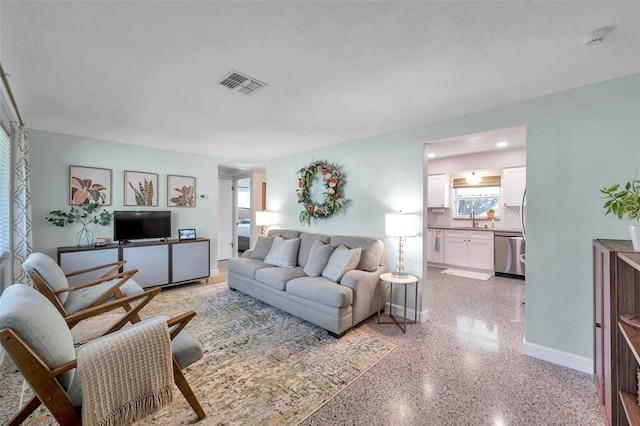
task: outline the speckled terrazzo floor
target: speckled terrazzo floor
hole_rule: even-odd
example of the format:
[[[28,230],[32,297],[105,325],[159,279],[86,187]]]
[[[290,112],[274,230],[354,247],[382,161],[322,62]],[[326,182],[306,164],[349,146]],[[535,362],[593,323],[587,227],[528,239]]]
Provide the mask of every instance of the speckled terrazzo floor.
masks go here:
[[[440,274],[441,269],[429,268],[426,287],[429,318],[425,324],[410,325],[406,335],[395,325],[378,325],[373,317],[359,328],[396,344],[396,349],[300,424],[307,425],[492,425],[498,426],[521,425],[605,425],[596,396],[592,376],[522,355],[522,343],[524,336],[524,281],[495,277],[485,281]],[[0,399],[1,406],[8,401]],[[219,272],[225,272],[223,264]]]
[[[388,356],[304,421],[302,425],[524,425],[603,425],[604,421],[597,399],[592,376],[522,355],[522,344],[524,336],[524,281],[495,277],[485,281],[440,274],[441,269],[428,268],[427,287],[429,319],[424,324],[410,325],[406,336],[396,325],[378,325],[370,318],[366,325],[372,332],[398,345]]]

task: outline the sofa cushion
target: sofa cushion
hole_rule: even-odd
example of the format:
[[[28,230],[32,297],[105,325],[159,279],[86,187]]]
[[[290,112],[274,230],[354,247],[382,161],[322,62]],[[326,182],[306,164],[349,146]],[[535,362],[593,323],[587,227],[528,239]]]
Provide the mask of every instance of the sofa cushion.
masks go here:
[[[331,239],[331,245],[335,247],[342,245],[352,248],[360,247],[362,250],[360,261],[356,269],[372,272],[375,272],[381,263],[384,252],[384,245],[382,241],[374,238],[354,236],[333,236]]]
[[[63,306],[65,310],[69,314],[77,312],[85,308],[113,286],[121,280],[119,279],[115,279],[84,288],[82,291],[72,291],[68,293],[68,297]],[[145,290],[132,278],[121,284],[120,289],[124,296],[130,296],[142,293]],[[106,301],[112,301],[116,300],[114,296],[110,296]]]
[[[352,249],[347,248],[346,246],[342,245],[335,249],[331,255],[327,264],[327,265],[322,272],[322,276],[336,282],[339,282],[343,275],[348,271],[356,268],[360,261],[361,253],[362,249],[359,247]]]
[[[275,266],[292,268],[297,265],[297,258],[300,242],[300,238],[286,239],[276,235],[272,244],[269,254],[265,257],[264,262]]]
[[[255,279],[261,283],[278,290],[284,291],[286,287],[287,282],[293,279],[306,276],[302,267],[296,267],[294,268],[264,268],[257,271],[256,270]]]
[[[333,247],[319,240],[315,240],[311,248],[304,268],[304,272],[307,276],[314,277],[320,276],[325,268],[333,251]]]
[[[253,250],[250,254],[249,257],[253,259],[260,259],[264,260],[268,254],[272,246],[273,241],[274,237],[268,237],[259,236],[255,246]]]
[[[257,270],[264,268],[272,268],[272,266],[265,264],[263,260],[257,259],[245,258],[238,257],[228,260],[228,271],[236,273],[250,279],[255,279],[255,275]]]
[[[75,352],[71,332],[64,319],[52,303],[35,289],[21,283],[17,283],[7,287],[0,298],[0,329],[8,328],[12,329],[32,348],[48,366],[57,366],[75,359]],[[63,387],[68,390],[74,378],[75,368],[62,374],[59,379]]]
[[[301,234],[300,231],[295,230],[279,229],[273,229],[268,231],[268,235],[269,237],[276,236],[280,236],[284,238],[285,239],[291,239],[295,238],[300,237]]]
[[[323,277],[304,277],[294,279],[288,282],[286,288],[287,293],[298,296],[302,298],[333,307],[342,308],[350,306],[353,302],[353,291],[350,287],[343,286]]]
[[[329,243],[330,237],[325,235],[312,233],[300,233],[300,246],[298,256],[298,265],[305,267],[307,264],[311,249],[315,241],[320,241],[324,243]]]
[[[43,279],[53,291],[62,290],[68,288],[69,284],[65,275],[65,274],[57,263],[50,257],[44,253],[34,252],[28,256],[22,266],[25,272],[29,273],[29,269],[34,269]],[[68,297],[69,292],[63,292],[56,295],[61,304],[65,303]]]

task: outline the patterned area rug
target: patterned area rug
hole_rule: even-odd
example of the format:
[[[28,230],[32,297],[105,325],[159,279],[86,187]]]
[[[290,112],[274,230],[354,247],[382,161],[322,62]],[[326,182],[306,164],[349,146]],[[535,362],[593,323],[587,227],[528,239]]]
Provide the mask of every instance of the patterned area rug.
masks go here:
[[[396,345],[366,334],[367,325],[352,330],[340,339],[328,336],[326,331],[241,293],[231,291],[225,283],[186,286],[165,290],[143,310],[144,316],[163,315],[173,316],[191,309],[198,313],[187,327],[188,331],[204,345],[205,357],[184,372],[207,416],[200,424],[246,425],[297,424],[311,414],[388,354]],[[139,423],[146,425],[156,424],[173,425],[196,423],[197,417],[176,387],[173,405]],[[27,424],[50,424],[52,419],[42,410]]]

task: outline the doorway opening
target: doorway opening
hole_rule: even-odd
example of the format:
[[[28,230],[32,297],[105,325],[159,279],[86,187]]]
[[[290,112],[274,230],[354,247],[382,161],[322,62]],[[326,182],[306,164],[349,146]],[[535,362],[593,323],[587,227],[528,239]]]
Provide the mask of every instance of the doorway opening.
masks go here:
[[[224,165],[220,164],[218,174],[218,186],[219,190],[218,201],[218,260],[225,260],[239,255],[253,246],[260,233],[260,228],[255,225],[255,212],[261,210],[265,203],[263,187],[266,183],[266,167],[262,165],[243,166],[239,165]]]

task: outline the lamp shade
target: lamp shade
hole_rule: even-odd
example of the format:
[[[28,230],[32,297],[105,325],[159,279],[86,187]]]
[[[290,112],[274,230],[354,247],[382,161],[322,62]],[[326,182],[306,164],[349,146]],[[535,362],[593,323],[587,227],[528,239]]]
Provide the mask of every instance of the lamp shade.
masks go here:
[[[418,225],[417,215],[414,213],[387,213],[385,216],[385,233],[387,236],[402,237],[412,237],[417,235]]]
[[[276,221],[276,213],[269,211],[255,211],[255,224],[258,226],[267,226],[274,225]]]

